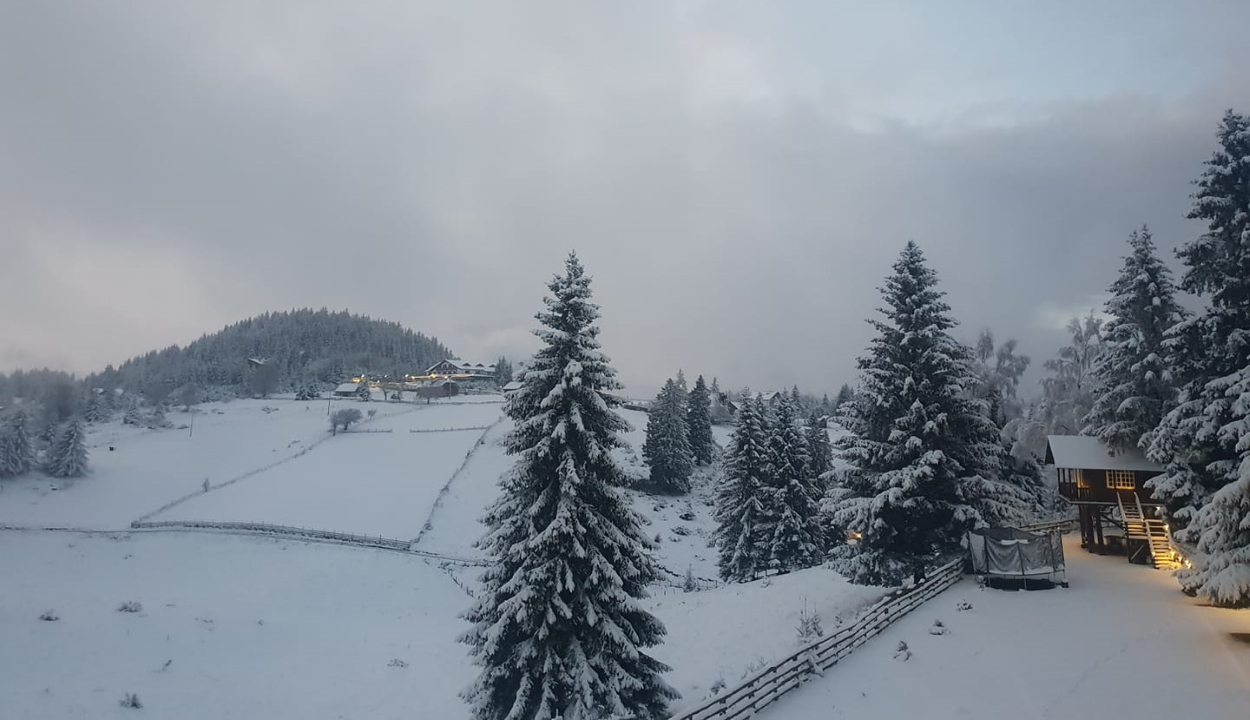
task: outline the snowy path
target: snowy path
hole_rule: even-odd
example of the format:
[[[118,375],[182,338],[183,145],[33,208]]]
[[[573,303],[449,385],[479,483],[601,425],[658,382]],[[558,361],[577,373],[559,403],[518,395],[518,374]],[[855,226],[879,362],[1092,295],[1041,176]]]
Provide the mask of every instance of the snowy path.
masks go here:
[[[1250,633],[1250,611],[1217,610],[1183,596],[1169,574],[1126,563],[1123,558],[1092,556],[1070,541],[1066,548],[1070,588],[1033,592],[981,591],[970,578],[906,618],[819,679],[761,713],[761,719],[792,720],[882,717],[980,720],[1107,717],[1159,720],[1187,717],[1209,720],[1244,720],[1250,712],[1250,644],[1233,639],[1230,633]],[[907,642],[914,655],[906,663],[892,659],[899,641]],[[951,629],[948,636],[932,636],[926,631],[937,617]],[[972,611],[955,612],[955,605],[962,597],[973,605]]]

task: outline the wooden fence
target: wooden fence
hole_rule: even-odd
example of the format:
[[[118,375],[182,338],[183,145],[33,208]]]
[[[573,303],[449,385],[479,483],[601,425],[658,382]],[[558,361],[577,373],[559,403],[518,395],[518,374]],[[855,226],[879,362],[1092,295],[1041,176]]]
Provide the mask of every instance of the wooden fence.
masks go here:
[[[695,706],[672,716],[669,720],[741,720],[748,718],[816,675],[820,675],[894,622],[961,580],[964,560],[960,558],[937,569],[927,579],[912,587],[895,591],[880,600],[849,625],[803,648],[786,658],[750,676],[741,684]]]

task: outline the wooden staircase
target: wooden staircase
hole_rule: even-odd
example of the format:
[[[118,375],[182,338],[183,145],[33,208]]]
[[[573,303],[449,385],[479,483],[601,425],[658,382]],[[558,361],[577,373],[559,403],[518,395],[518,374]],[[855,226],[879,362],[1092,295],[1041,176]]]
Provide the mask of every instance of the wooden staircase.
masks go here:
[[[1146,517],[1137,494],[1130,492],[1117,492],[1117,499],[1127,539],[1145,541],[1150,553],[1153,566],[1158,569],[1172,570],[1180,566],[1179,558],[1173,548],[1167,527],[1161,519]]]

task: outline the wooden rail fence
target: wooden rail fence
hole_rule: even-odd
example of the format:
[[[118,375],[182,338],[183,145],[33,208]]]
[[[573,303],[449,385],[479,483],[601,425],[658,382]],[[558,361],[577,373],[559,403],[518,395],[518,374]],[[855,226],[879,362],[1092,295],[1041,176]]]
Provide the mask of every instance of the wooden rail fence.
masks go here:
[[[669,720],[745,720],[816,675],[820,675],[894,622],[961,580],[964,560],[960,558],[934,571],[923,581],[915,586],[894,591],[876,603],[849,625],[804,647],[788,657],[751,675],[739,685],[673,716]]]

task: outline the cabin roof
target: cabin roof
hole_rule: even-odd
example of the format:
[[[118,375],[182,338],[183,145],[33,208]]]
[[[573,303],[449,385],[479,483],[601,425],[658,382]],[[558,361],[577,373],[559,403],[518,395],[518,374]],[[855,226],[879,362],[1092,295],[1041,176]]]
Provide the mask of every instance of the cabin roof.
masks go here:
[[[1045,463],[1061,468],[1160,472],[1164,470],[1163,466],[1147,459],[1141,451],[1135,448],[1114,455],[1097,437],[1081,436],[1048,435]]]
[[[335,392],[354,392],[359,389],[359,385],[355,383],[349,382],[340,384],[337,388],[336,386]]]

